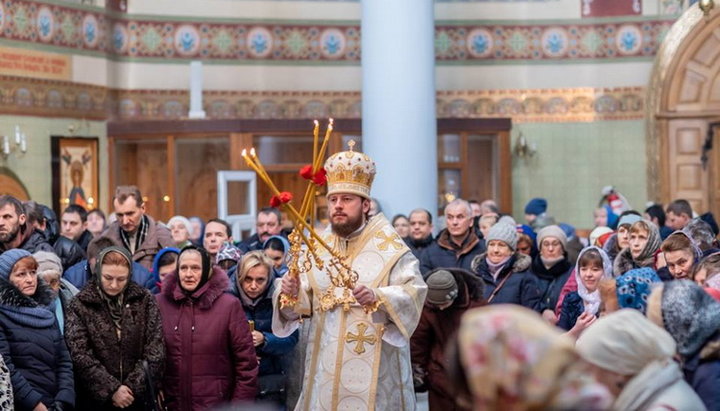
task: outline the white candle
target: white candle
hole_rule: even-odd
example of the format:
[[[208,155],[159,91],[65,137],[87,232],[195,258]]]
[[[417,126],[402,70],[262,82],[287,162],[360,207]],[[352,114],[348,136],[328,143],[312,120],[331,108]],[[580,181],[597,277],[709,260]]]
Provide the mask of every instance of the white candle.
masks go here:
[[[27,139],[25,133],[22,133],[21,138],[20,148],[21,152],[25,153],[27,150]]]
[[[188,117],[192,119],[200,119],[205,118],[205,113],[203,109],[203,98],[202,94],[203,90],[203,76],[202,61],[192,61],[190,64],[190,109]]]
[[[21,136],[20,129],[19,125],[16,125],[15,128],[15,142],[16,144],[20,144],[21,140]]]
[[[5,155],[9,155],[10,151],[9,140],[7,136],[3,136],[3,152]]]

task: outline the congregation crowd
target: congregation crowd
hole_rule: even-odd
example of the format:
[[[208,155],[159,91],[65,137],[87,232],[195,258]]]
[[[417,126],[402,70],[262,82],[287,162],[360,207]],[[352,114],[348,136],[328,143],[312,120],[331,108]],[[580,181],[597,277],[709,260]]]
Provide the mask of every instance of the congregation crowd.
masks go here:
[[[595,228],[583,239],[570,224],[557,223],[546,200],[537,197],[527,204],[523,223],[500,213],[492,199],[479,203],[457,199],[447,204],[440,219],[424,208],[393,217],[391,224],[414,255],[427,290],[421,317],[410,339],[414,392],[428,392],[430,410],[513,409],[720,410],[720,249],[717,224],[711,214],[696,215],[686,200],[677,200],[664,207],[656,204],[637,211],[609,204],[594,210]],[[302,386],[308,327],[302,326],[286,337],[273,334],[274,295],[289,267],[289,230],[278,208],[262,208],[257,215],[255,235],[241,241],[233,239],[231,225],[217,217],[208,221],[176,215],[163,224],[146,214],[142,194],[135,186],[117,187],[111,215],[70,204],[58,218],[49,207],[3,195],[0,203],[0,409],[33,410],[159,409],[196,410],[263,402],[279,409],[294,409]],[[373,201],[369,216],[381,212],[377,201]]]

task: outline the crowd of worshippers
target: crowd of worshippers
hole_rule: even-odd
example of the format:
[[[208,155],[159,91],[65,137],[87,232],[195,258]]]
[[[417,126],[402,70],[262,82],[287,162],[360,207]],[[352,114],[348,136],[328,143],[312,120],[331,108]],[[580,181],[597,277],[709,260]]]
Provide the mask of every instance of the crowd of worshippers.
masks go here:
[[[492,199],[481,203],[457,199],[447,204],[439,220],[423,208],[392,217],[392,225],[417,259],[417,273],[429,288],[421,317],[410,341],[415,392],[428,392],[430,410],[558,409],[617,410],[673,409],[680,410],[720,410],[720,254],[717,224],[710,213],[698,217],[685,199],[647,207],[642,213],[611,203],[594,211],[595,228],[582,239],[569,224],[557,223],[541,197],[527,203],[523,225],[500,213]],[[49,207],[3,194],[0,203],[0,409],[37,410],[169,409],[196,410],[263,403],[277,409],[294,409],[303,383],[307,326],[282,339],[272,333],[273,301],[277,281],[288,271],[290,229],[278,208],[262,208],[257,215],[255,235],[235,242],[230,224],[220,219],[175,216],[163,224],[146,214],[142,195],[135,185],[115,189],[112,214],[70,204],[58,218]],[[379,202],[373,199],[370,216],[381,212]]]

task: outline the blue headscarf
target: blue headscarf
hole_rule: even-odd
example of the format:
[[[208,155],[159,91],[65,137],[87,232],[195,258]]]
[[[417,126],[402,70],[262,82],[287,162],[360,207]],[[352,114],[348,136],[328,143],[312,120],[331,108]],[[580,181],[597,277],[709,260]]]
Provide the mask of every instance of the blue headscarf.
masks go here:
[[[653,285],[662,281],[655,271],[647,266],[643,268],[633,269],[616,278],[616,291],[618,299],[618,303],[621,308],[631,308],[639,310],[644,314],[646,313],[647,303],[649,296],[653,289]]]

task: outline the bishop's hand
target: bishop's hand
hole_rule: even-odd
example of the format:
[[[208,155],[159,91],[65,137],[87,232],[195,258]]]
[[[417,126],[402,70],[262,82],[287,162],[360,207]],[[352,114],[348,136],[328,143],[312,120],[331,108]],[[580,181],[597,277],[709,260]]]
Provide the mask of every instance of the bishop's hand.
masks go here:
[[[296,276],[287,274],[282,277],[281,292],[286,295],[292,296],[293,297],[297,297],[299,292],[299,280]]]
[[[357,285],[353,290],[353,295],[358,303],[359,305],[367,306],[375,303],[377,300],[376,296],[373,290],[364,285]]]

